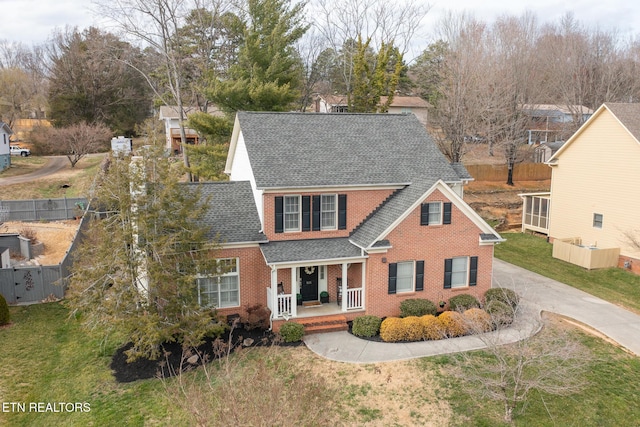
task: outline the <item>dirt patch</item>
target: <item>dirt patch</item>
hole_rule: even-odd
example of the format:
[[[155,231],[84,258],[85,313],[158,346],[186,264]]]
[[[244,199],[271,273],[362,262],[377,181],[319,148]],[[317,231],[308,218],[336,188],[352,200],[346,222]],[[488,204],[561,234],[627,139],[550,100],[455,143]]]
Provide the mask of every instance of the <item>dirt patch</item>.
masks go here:
[[[55,265],[61,262],[70,247],[79,225],[79,220],[68,220],[64,221],[40,222],[24,222],[12,221],[3,223],[0,227],[0,233],[19,233],[25,229],[33,230],[38,241],[44,243],[44,250],[43,254],[37,257],[36,261],[42,265]]]

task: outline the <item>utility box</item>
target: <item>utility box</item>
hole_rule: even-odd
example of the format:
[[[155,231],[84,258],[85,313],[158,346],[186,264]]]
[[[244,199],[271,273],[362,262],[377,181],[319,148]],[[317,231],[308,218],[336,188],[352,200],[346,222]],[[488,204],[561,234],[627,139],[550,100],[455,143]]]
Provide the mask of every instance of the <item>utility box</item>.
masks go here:
[[[111,148],[113,155],[124,155],[124,156],[132,154],[132,138],[126,138],[123,136],[119,136],[116,138],[112,138],[111,143]]]

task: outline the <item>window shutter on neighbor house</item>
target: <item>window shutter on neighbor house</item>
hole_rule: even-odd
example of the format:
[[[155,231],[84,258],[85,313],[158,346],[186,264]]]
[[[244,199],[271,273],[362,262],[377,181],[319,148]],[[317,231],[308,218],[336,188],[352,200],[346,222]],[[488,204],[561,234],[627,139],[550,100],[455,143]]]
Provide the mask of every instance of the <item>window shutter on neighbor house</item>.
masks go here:
[[[284,229],[284,225],[283,204],[283,197],[278,195],[275,199],[275,233],[283,233]]]
[[[452,284],[452,265],[453,259],[445,259],[445,263],[444,282],[444,288],[446,289],[450,289]]]
[[[388,294],[396,294],[397,269],[397,263],[390,263],[389,266],[388,288]]]
[[[311,231],[311,196],[302,196],[302,231]]]
[[[420,225],[429,225],[429,205],[428,203],[425,203],[421,204]]]
[[[469,280],[469,286],[476,286],[477,282],[478,256],[474,256],[470,258]]]
[[[320,220],[321,200],[321,195],[314,195],[312,203],[312,231],[319,231],[321,228]]]
[[[347,228],[346,224],[347,224],[347,194],[339,194],[338,197],[338,229],[343,230]]]
[[[416,261],[416,266],[415,287],[415,291],[423,291],[424,289],[424,261]]]
[[[443,224],[451,224],[451,220],[452,204],[451,202],[445,202],[447,203],[443,203]]]

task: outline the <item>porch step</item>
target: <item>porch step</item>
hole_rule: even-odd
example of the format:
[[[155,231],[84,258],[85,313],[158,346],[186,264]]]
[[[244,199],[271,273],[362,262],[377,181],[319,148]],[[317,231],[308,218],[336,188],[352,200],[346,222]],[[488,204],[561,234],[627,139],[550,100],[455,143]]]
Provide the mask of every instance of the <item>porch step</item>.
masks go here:
[[[346,331],[348,328],[346,317],[342,315],[333,315],[331,316],[321,316],[305,318],[300,318],[296,319],[296,322],[302,324],[304,327],[305,334],[320,333],[325,332]]]

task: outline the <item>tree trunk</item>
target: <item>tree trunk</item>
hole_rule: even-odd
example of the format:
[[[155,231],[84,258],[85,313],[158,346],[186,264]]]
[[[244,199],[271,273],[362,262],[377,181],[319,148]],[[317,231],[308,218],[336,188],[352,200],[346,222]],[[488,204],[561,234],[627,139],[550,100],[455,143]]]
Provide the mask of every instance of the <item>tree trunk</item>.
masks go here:
[[[513,163],[509,163],[508,166],[508,175],[506,184],[512,186],[514,186],[513,177],[513,170],[514,166]]]

